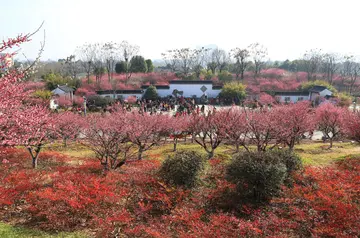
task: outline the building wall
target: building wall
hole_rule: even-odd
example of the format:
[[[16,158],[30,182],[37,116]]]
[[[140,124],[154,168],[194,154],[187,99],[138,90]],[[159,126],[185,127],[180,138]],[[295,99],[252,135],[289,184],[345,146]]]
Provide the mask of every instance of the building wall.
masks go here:
[[[320,92],[320,94],[321,97],[324,97],[328,95],[331,96],[332,94],[332,92],[330,90],[326,89]]]
[[[116,99],[120,97],[122,97],[123,100],[125,100],[130,96],[135,96],[139,99],[140,99],[142,98],[142,94],[116,94],[116,98],[115,96]],[[114,98],[114,94],[102,94],[99,96],[106,97]]]
[[[55,89],[51,92],[55,95],[60,95],[58,96],[63,95],[65,95],[65,97],[71,99],[72,101],[73,97],[73,93],[71,92],[67,93],[62,90],[58,88]]]
[[[169,85],[169,89],[158,89],[157,91],[159,96],[162,97],[166,97],[172,95],[172,94],[175,89],[179,91],[183,91],[183,96],[186,97],[193,97],[194,95],[198,98],[200,98],[204,93],[199,89],[203,86],[204,86],[208,89],[204,92],[208,97],[209,98],[214,98],[218,96],[221,91],[220,89],[213,90],[212,88],[212,84],[171,84]]]
[[[286,101],[288,102],[292,102],[294,103],[299,101],[299,98],[303,98],[303,100],[301,101],[309,100],[309,96],[289,96],[278,95],[275,97],[279,98],[280,102],[284,102],[287,100],[284,100],[288,97],[290,98],[290,101]]]

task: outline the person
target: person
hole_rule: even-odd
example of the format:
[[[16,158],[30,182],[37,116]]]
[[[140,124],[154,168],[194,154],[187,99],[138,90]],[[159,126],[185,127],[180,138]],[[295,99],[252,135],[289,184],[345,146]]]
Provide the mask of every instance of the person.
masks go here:
[[[201,113],[204,113],[205,111],[205,106],[203,104],[201,108]]]

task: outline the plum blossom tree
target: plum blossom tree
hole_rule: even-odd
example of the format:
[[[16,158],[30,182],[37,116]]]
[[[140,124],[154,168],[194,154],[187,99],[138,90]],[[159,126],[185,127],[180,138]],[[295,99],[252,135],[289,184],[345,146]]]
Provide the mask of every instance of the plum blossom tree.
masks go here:
[[[96,114],[88,116],[84,125],[82,132],[85,135],[82,143],[93,151],[103,167],[105,172],[110,169],[116,169],[125,164],[127,158],[127,154],[131,148],[131,144],[129,144],[128,130],[129,124],[126,114],[121,111],[116,112],[108,115],[100,115]]]
[[[138,149],[138,160],[142,159],[143,152],[150,150],[153,146],[158,145],[161,141],[164,135],[169,134],[171,126],[171,118],[167,115],[150,115],[146,113],[142,114],[137,113],[133,112],[126,115],[129,122],[128,127],[128,133],[129,139]]]
[[[180,116],[179,117],[175,117],[170,119],[168,122],[170,124],[168,128],[169,130],[169,135],[173,140],[173,150],[174,152],[178,149],[177,148],[178,139],[186,137],[188,135],[187,128],[187,122],[188,117],[184,117]]]
[[[246,111],[246,124],[250,133],[248,135],[249,142],[256,145],[258,151],[265,151],[270,143],[273,139],[275,131],[274,122],[274,113],[268,109],[264,108],[265,109]],[[272,146],[274,147],[276,145],[276,144]]]
[[[274,97],[266,93],[261,93],[258,102],[259,100],[259,103],[266,106],[273,105],[276,101]]]
[[[274,136],[278,143],[283,143],[287,145],[292,151],[296,142],[299,141],[306,132],[312,132],[315,128],[315,124],[313,119],[314,115],[310,107],[310,102],[299,102],[295,104],[284,105],[278,106],[272,109],[273,118],[274,122]]]
[[[318,128],[324,135],[324,136],[330,140],[330,144],[329,149],[331,149],[333,145],[333,140],[338,137],[343,133],[344,129],[344,116],[347,112],[347,109],[337,107],[330,103],[324,103],[318,107],[315,112],[315,118],[316,124]]]
[[[226,137],[226,120],[224,120],[223,115],[224,112],[216,112],[215,109],[212,113],[211,111],[206,115],[194,113],[190,116],[188,124],[188,129],[193,135],[195,142],[201,146],[208,154],[208,159],[213,158],[215,149],[217,148]]]
[[[237,107],[233,108],[227,112],[223,111],[219,112],[222,113],[224,117],[223,120],[226,121],[225,128],[226,138],[231,144],[235,145],[236,151],[236,152],[240,152],[239,151],[240,146],[243,146],[248,152],[249,150],[247,142],[247,137],[250,131],[249,130],[246,123],[246,114],[242,110]]]
[[[83,118],[78,114],[77,114],[70,112],[63,112],[65,113],[54,114],[55,133],[63,140],[63,144],[65,148],[67,145],[67,141],[70,140],[74,140],[78,137],[81,132],[82,125],[83,121]]]
[[[19,47],[23,43],[30,41],[31,36],[35,34],[42,26],[42,24],[34,33],[30,33],[25,35],[21,34],[14,38],[9,39],[0,43],[0,92],[0,144],[7,146],[22,145],[27,148],[32,158],[32,164],[34,168],[37,166],[37,161],[42,145],[48,141],[49,132],[52,126],[48,109],[40,105],[36,106],[24,105],[29,96],[32,90],[25,90],[26,84],[22,81],[32,73],[35,66],[39,59],[44,47],[44,41],[37,58],[31,65],[24,69],[20,68],[10,67],[8,58],[16,55],[16,53],[4,53],[15,47]]]
[[[358,111],[356,112],[349,112],[344,115],[344,130],[346,134],[349,138],[354,140],[360,143],[360,112]]]
[[[35,168],[37,167],[39,154],[44,145],[50,142],[54,137],[54,120],[51,116],[50,111],[44,106],[39,105],[37,106],[27,106],[16,111],[11,116],[7,117],[12,124],[12,126],[9,133],[13,135],[13,140],[14,144],[24,146],[28,151],[32,159],[32,167]]]

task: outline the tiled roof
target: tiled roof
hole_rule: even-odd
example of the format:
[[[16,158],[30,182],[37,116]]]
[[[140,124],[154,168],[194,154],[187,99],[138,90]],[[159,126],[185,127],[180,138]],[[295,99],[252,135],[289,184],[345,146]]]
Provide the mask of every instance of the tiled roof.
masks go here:
[[[74,89],[70,87],[69,87],[66,85],[59,85],[58,88],[67,93],[75,91],[74,90]]]
[[[115,90],[115,94],[141,94],[145,91],[141,90]],[[100,90],[95,92],[100,95],[107,94],[114,94],[114,90]]]

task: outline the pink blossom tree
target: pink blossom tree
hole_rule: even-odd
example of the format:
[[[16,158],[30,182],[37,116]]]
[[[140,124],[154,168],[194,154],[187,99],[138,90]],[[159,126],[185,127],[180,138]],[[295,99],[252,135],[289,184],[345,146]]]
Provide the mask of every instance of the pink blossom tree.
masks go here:
[[[249,132],[247,136],[249,140],[250,144],[255,144],[258,151],[265,151],[270,143],[272,141],[277,142],[273,140],[275,131],[274,124],[273,114],[270,110],[266,109],[261,109],[259,110],[254,110],[246,111],[246,125]],[[276,145],[274,143],[273,147]]]
[[[143,152],[151,149],[154,145],[159,145],[164,135],[168,135],[171,130],[171,118],[167,115],[150,115],[146,113],[141,114],[134,112],[128,114],[127,118],[129,122],[129,138],[132,143],[137,146],[138,150],[138,159],[141,160]]]
[[[226,121],[223,117],[223,112],[218,112],[214,111],[210,112],[206,115],[194,113],[190,116],[188,124],[188,129],[192,134],[195,141],[198,144],[206,151],[208,155],[208,159],[213,158],[215,149],[217,148],[226,137]]]
[[[13,135],[12,141],[14,144],[24,146],[28,151],[32,159],[32,167],[36,168],[38,163],[38,159],[41,149],[54,138],[54,121],[50,114],[50,112],[47,107],[41,106],[26,106],[26,107],[16,110],[12,116],[8,117],[10,122],[13,124],[9,132]]]
[[[349,138],[354,140],[360,143],[360,112],[358,111],[356,112],[348,112],[348,113],[344,115],[344,121],[343,126],[344,124],[344,130],[346,134]]]
[[[82,133],[84,136],[82,143],[95,153],[97,159],[99,160],[105,171],[118,168],[126,163],[128,153],[131,147],[128,136],[129,130],[129,122],[125,113],[120,111],[115,113],[102,115],[96,114],[90,115],[86,118],[86,122],[82,129]]]
[[[173,140],[173,151],[175,152],[177,149],[178,139],[180,139],[185,137],[188,135],[187,128],[187,119],[189,118],[180,116],[178,117],[174,117],[169,120],[168,119],[169,126],[166,128],[170,129],[168,130],[170,138],[174,139]]]
[[[311,133],[315,129],[315,125],[314,116],[310,106],[310,102],[299,102],[295,104],[283,105],[274,107],[272,110],[273,119],[274,123],[274,136],[278,143],[283,143],[287,145],[291,151],[294,149],[295,143],[301,139],[306,132]]]
[[[330,142],[329,150],[333,145],[333,140],[341,135],[341,134],[344,130],[344,119],[343,115],[347,114],[347,109],[337,107],[330,103],[324,103],[318,107],[315,112],[315,119],[318,130],[319,130],[324,134],[325,138],[329,138]]]
[[[67,145],[67,141],[70,140],[74,140],[78,137],[81,132],[82,124],[84,122],[84,118],[83,118],[78,114],[76,114],[72,112],[63,112],[65,113],[54,114],[54,121],[55,133],[63,140],[63,144],[65,148]]]
[[[249,129],[247,125],[246,116],[245,112],[241,109],[237,107],[235,107],[230,110],[224,114],[225,110],[221,113],[224,115],[223,120],[226,121],[225,128],[226,138],[231,144],[235,145],[236,151],[236,152],[240,152],[239,151],[240,146],[243,146],[248,152],[249,150],[247,142],[247,138],[249,133]]]

